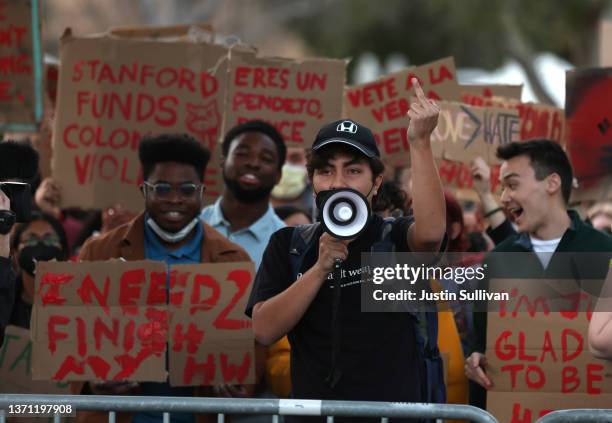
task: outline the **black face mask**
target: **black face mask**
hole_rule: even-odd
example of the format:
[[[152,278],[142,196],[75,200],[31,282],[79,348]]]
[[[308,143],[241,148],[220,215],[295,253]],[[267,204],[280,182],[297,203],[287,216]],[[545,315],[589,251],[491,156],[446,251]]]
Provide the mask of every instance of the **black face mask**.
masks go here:
[[[47,261],[55,259],[62,260],[64,257],[63,251],[59,247],[53,246],[49,246],[39,241],[37,244],[23,248],[23,250],[19,253],[18,258],[19,265],[22,270],[30,275],[34,276],[35,272],[35,261]]]
[[[226,186],[235,196],[238,200],[244,203],[254,203],[259,201],[269,196],[272,192],[273,186],[269,187],[262,187],[255,189],[245,189],[240,185],[238,181],[230,179],[226,177],[225,172],[223,172],[223,179]]]

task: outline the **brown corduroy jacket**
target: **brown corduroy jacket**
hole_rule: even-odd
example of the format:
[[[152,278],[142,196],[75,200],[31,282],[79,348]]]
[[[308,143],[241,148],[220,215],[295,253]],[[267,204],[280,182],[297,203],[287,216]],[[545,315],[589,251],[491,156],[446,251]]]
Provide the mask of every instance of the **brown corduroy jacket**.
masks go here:
[[[131,221],[99,237],[88,240],[81,249],[78,260],[89,261],[100,261],[115,258],[122,258],[128,261],[145,260],[144,233],[144,212]],[[249,255],[238,245],[230,241],[212,227],[203,222],[203,238],[201,248],[201,263],[238,262],[251,261]],[[77,422],[100,423],[108,421],[107,412],[82,411],[77,413]],[[264,371],[266,350],[263,346],[256,346],[256,377],[259,382]],[[90,392],[88,383],[76,382],[70,384],[72,394],[86,394]],[[196,387],[195,396],[214,396],[213,390],[209,387]],[[197,423],[217,422],[216,415],[200,414],[197,418]],[[132,413],[117,413],[117,423],[130,423],[132,417]]]

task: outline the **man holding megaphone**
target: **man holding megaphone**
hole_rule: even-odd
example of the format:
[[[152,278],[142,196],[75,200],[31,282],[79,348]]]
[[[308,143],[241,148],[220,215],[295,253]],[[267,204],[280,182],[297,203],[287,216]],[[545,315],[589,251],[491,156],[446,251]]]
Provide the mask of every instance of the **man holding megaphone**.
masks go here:
[[[307,166],[319,209],[321,223],[306,227],[281,229],[272,236],[264,254],[246,311],[252,317],[255,336],[258,342],[268,346],[288,333],[292,352],[291,360],[292,398],[385,401],[424,401],[420,378],[415,324],[408,313],[361,313],[360,281],[367,268],[361,266],[361,253],[372,251],[371,246],[380,239],[385,222],[369,211],[383,181],[384,166],[372,131],[352,120],[342,120],[325,125],[319,132],[313,144]],[[398,218],[392,222],[390,235],[395,251],[434,252],[440,249],[445,233],[445,207],[444,198],[430,143],[430,137],[437,124],[439,109],[434,101],[427,99],[417,80],[411,79],[417,96],[408,113],[411,163],[413,179],[413,216]]]

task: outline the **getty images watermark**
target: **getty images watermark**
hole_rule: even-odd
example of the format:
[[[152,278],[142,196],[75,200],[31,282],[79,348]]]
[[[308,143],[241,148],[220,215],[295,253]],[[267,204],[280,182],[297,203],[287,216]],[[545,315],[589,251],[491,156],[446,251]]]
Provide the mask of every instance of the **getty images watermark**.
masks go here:
[[[360,267],[355,269],[343,269],[342,286],[348,286],[359,283],[361,287],[361,309],[365,312],[402,312],[433,311],[442,309],[451,310],[461,307],[468,311],[485,311],[543,313],[558,311],[569,313],[581,310],[592,311],[602,291],[602,286],[608,272],[611,253],[557,253],[546,256],[538,256],[533,253],[453,253],[439,254],[417,253],[362,253]],[[612,271],[609,284],[612,293]]]
[[[414,286],[419,282],[428,283],[432,280],[450,282],[459,285],[474,281],[484,281],[486,265],[465,267],[457,266],[427,266],[423,264],[417,267],[406,264],[397,263],[392,267],[373,267],[372,272],[372,282],[376,285],[381,285],[386,282],[396,283],[400,282]],[[382,289],[374,289],[372,294],[375,301],[480,301],[487,300],[503,301],[511,299],[509,293],[488,292],[484,289],[475,289],[471,287],[453,289],[449,288],[442,288],[436,291],[432,290],[430,286],[426,287],[415,286],[417,289],[401,289],[389,292]]]

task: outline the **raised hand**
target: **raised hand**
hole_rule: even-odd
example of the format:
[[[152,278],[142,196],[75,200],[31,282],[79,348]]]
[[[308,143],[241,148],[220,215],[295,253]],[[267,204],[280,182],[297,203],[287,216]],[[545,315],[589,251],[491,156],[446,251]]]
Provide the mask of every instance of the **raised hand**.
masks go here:
[[[415,102],[411,104],[407,115],[410,121],[408,129],[408,135],[411,145],[418,145],[424,143],[429,143],[431,134],[437,126],[440,109],[436,102],[430,99],[427,99],[417,79],[413,77],[412,82],[415,89],[417,98]]]
[[[490,176],[491,172],[490,168],[482,157],[478,156],[472,161],[471,166],[471,172],[474,183],[474,188],[478,193],[482,194],[490,192]]]
[[[35,196],[35,202],[42,212],[49,214],[57,218],[61,215],[61,210],[59,206],[61,199],[61,189],[58,183],[50,178],[45,178],[36,191]]]

